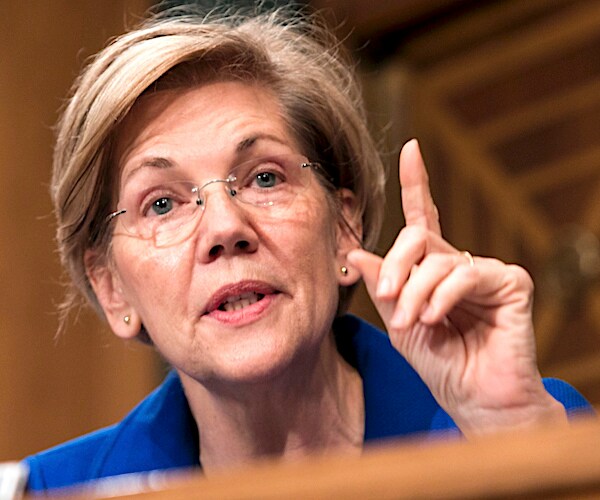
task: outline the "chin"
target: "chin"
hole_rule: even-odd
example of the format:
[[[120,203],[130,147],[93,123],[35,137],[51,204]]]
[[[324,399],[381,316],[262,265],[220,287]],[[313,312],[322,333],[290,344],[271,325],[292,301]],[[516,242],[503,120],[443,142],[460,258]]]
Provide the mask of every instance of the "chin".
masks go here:
[[[195,378],[206,387],[215,386],[230,386],[228,387],[268,384],[273,387],[278,380],[286,381],[288,376],[298,377],[298,374],[307,370],[309,365],[306,354],[294,346],[277,344],[267,349],[248,348],[242,349],[227,356],[223,354],[213,361],[209,376],[203,379]]]

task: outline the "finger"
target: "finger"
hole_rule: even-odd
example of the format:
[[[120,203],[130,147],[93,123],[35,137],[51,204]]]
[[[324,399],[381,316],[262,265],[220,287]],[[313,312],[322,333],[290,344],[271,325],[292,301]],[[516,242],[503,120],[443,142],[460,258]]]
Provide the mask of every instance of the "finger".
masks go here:
[[[431,308],[437,311],[439,304],[431,302],[436,295],[439,287],[444,287],[447,280],[459,269],[465,268],[470,271],[471,269],[463,255],[457,253],[451,254],[434,253],[425,257],[419,266],[415,268],[406,284],[403,288],[396,305],[395,310],[390,322],[391,328],[402,329],[410,328],[420,317],[428,317]],[[469,280],[469,286],[464,289],[462,282],[458,288],[453,280],[452,284],[456,289],[451,288],[461,299],[466,289],[470,290],[474,285],[473,281]]]
[[[469,263],[464,261],[464,257],[460,255],[454,258],[460,261],[451,268],[450,272],[439,283],[432,291],[428,301],[427,307],[421,310],[418,319],[424,323],[431,325],[441,322],[460,302],[467,300],[477,291],[481,277],[479,273],[480,268],[469,265]]]
[[[379,314],[383,318],[390,318],[396,302],[391,303],[379,300],[377,298],[376,292],[379,280],[383,259],[376,255],[361,249],[356,249],[347,254],[348,263],[360,272],[368,292]]]
[[[419,319],[423,322],[430,325],[440,322],[460,303],[462,308],[477,311],[478,318],[482,319],[487,311],[493,312],[501,302],[506,301],[510,295],[513,307],[529,317],[531,313],[531,299],[533,295],[533,283],[529,274],[519,266],[506,264],[496,259],[475,257],[475,265],[471,265],[464,255],[459,255],[459,263],[435,289],[430,297],[427,309],[421,312]],[[493,322],[497,320],[493,314],[488,319]]]
[[[379,277],[380,270],[383,259],[376,255],[365,250],[360,249],[356,249],[349,252],[347,256],[348,263],[359,271],[367,288],[369,295],[373,298],[377,295],[375,294]]]
[[[384,300],[391,300],[396,298],[409,275],[414,265],[419,264],[424,257],[431,252],[448,253],[456,254],[456,249],[438,235],[419,226],[407,226],[400,232],[393,245],[384,258],[379,275],[379,283],[377,289],[377,298]]]
[[[393,245],[384,258],[381,265],[376,291],[377,298],[381,300],[396,300],[403,285],[408,279],[413,267],[421,261],[426,253],[428,242],[428,233],[424,229],[417,227],[407,227],[400,232]]]
[[[430,191],[428,174],[416,139],[412,139],[404,145],[401,151],[399,161],[399,176],[401,188],[403,212],[407,226],[412,225],[419,225],[441,236],[441,230],[438,211],[435,205]]]

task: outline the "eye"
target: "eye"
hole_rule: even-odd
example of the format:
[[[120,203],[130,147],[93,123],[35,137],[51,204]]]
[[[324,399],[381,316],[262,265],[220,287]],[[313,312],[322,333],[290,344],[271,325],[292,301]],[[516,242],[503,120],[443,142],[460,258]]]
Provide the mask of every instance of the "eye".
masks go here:
[[[277,174],[273,172],[267,172],[263,172],[257,173],[255,177],[256,183],[260,188],[271,188],[275,186],[281,182],[281,178]]]
[[[247,162],[248,173],[244,176],[247,180],[246,185],[256,189],[269,189],[277,187],[288,182],[288,167],[282,157],[272,157],[268,158],[262,158],[253,162]]]
[[[153,202],[150,208],[156,215],[165,215],[173,209],[173,199],[166,197],[161,197]]]
[[[195,196],[191,187],[182,182],[174,182],[161,185],[151,189],[141,202],[139,212],[140,216],[145,218],[164,217],[172,217],[181,215],[183,210],[190,205],[191,202],[195,200]]]

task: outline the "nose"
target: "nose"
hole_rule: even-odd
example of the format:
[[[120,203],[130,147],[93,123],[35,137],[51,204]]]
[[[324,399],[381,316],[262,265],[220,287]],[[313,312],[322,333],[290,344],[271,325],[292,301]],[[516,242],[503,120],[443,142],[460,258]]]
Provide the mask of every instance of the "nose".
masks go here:
[[[255,252],[258,246],[258,236],[253,227],[247,213],[240,204],[236,202],[231,190],[231,186],[226,183],[215,183],[212,189],[202,188],[201,199],[203,214],[198,228],[197,257],[203,262],[211,262],[222,256],[229,255],[235,255]]]

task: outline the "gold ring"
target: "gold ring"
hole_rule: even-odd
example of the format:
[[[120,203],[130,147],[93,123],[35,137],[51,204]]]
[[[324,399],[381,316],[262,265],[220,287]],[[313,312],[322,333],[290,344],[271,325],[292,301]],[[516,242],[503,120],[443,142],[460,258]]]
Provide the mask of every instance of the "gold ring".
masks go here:
[[[474,267],[475,266],[475,262],[473,257],[471,253],[467,251],[461,251],[460,254],[466,258],[470,267]]]

